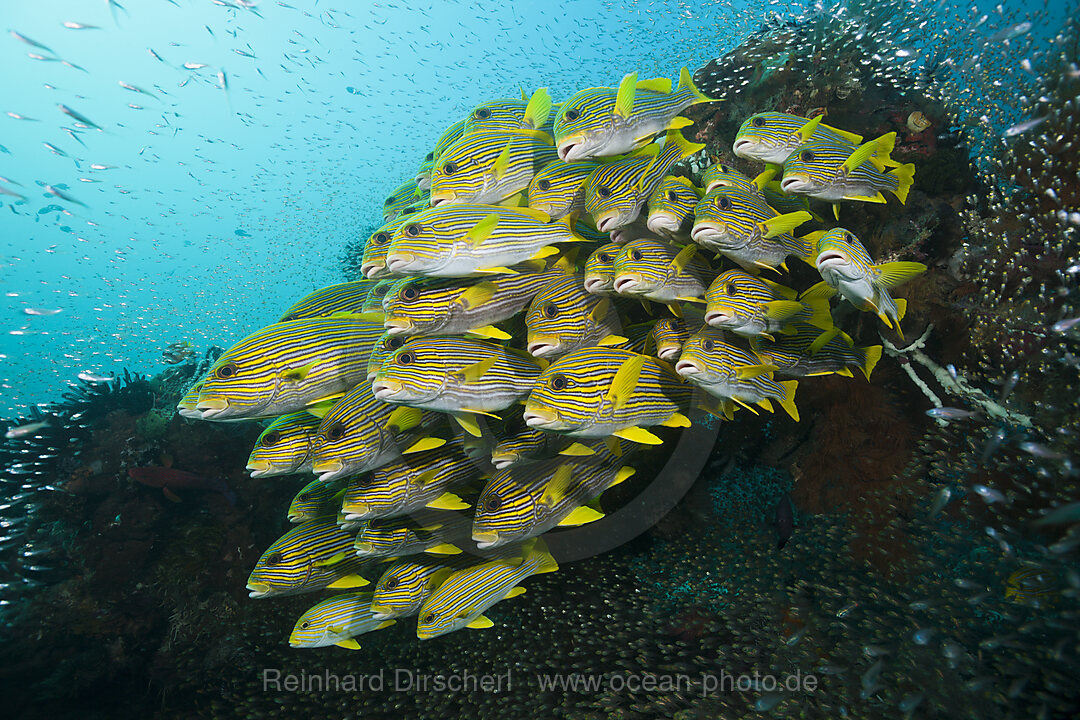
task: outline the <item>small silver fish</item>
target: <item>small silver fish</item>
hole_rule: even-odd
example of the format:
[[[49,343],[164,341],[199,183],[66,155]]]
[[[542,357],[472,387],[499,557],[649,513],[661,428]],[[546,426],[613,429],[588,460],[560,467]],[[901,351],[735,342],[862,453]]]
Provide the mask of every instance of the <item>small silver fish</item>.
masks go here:
[[[1040,117],[1019,123],[1008,128],[1003,133],[1004,137],[1013,137],[1022,134],[1039,126],[1046,121],[1047,117]]]
[[[195,70],[205,68],[209,66],[204,63],[190,62],[183,63],[183,67],[190,70]]]
[[[80,113],[63,104],[59,104],[58,106],[61,111],[74,119],[78,122],[100,131],[104,131],[101,127]]]
[[[1057,322],[1052,326],[1052,330],[1059,333],[1065,333],[1080,323],[1080,317],[1075,318],[1065,319]]]
[[[974,492],[978,494],[988,504],[992,504],[996,502],[1006,502],[1006,497],[999,491],[982,484],[975,484],[972,488]]]
[[[26,424],[9,429],[5,434],[5,438],[10,439],[16,439],[32,435],[36,433],[40,430],[49,426],[46,420]]]
[[[100,27],[98,26],[86,24],[70,21],[64,21],[63,25],[65,28],[78,30],[93,29],[100,29]]]
[[[933,418],[948,421],[956,421],[966,419],[975,415],[975,412],[967,411],[962,409],[950,407],[938,407],[926,411],[926,415]]]
[[[929,512],[929,517],[932,518],[936,517],[944,508],[948,503],[951,497],[951,490],[947,487],[942,487],[936,493]]]
[[[64,193],[58,189],[50,185],[45,185],[45,190],[49,193],[63,200],[77,204],[83,207],[88,207],[86,204]]]
[[[23,309],[24,314],[34,316],[50,316],[58,314],[63,310],[60,308],[51,309],[43,308],[36,308],[28,307]]]
[[[81,380],[88,382],[95,383],[109,382],[114,379],[113,375],[96,374],[86,371],[78,373],[77,377]]]
[[[1029,441],[1018,444],[1019,449],[1041,459],[1054,460],[1059,460],[1063,459],[1067,456],[1062,453],[1054,451],[1041,444]]]

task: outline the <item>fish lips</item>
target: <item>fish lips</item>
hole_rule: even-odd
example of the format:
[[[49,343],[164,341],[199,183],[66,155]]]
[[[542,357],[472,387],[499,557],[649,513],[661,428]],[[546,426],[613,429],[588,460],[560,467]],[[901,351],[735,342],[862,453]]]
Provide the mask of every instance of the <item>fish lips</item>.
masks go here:
[[[372,390],[376,400],[385,401],[397,395],[401,392],[402,388],[400,384],[392,381],[375,379],[372,384]]]
[[[250,471],[250,477],[255,478],[264,477],[268,475],[272,469],[270,463],[266,461],[251,461],[246,465],[246,469]]]
[[[584,135],[573,135],[562,139],[558,143],[556,148],[559,159],[565,162],[571,162],[588,158],[589,157]]]
[[[588,275],[584,281],[584,289],[591,294],[602,294],[613,289],[613,282],[601,275]]]
[[[813,190],[813,184],[809,176],[798,174],[785,176],[780,182],[781,191],[790,194],[807,193]]]
[[[735,318],[735,314],[728,308],[716,308],[711,310],[707,309],[704,319],[708,325],[716,327],[723,327],[732,322]]]
[[[268,583],[250,582],[245,586],[249,591],[249,598],[260,598],[269,596],[273,593],[271,587]]]
[[[553,354],[558,351],[561,344],[559,338],[555,336],[543,335],[538,334],[527,338],[527,351],[535,357],[542,357]]]
[[[220,419],[229,415],[230,406],[228,400],[222,399],[205,399],[198,402],[195,409],[200,414],[200,418],[205,420]]]
[[[501,470],[514,464],[518,459],[517,455],[509,453],[504,454],[491,454],[491,465],[497,470]]]
[[[681,225],[681,220],[671,213],[663,212],[655,212],[650,215],[647,220],[647,227],[653,232],[665,234],[672,234],[677,233]]]
[[[646,286],[641,276],[633,273],[626,273],[624,274],[616,275],[613,288],[617,294],[624,295],[639,295],[647,292],[650,288]]]
[[[527,407],[523,414],[523,418],[527,426],[543,429],[553,428],[559,424],[557,413],[550,411],[546,411]]]
[[[498,533],[493,531],[482,531],[478,532],[474,531],[472,534],[472,538],[476,543],[478,549],[483,549],[497,547],[500,543],[500,537]]]
[[[816,259],[815,264],[819,272],[829,271],[841,274],[843,269],[850,264],[850,260],[844,253],[833,250],[826,250],[818,255]]]
[[[675,370],[680,376],[687,377],[701,375],[705,370],[695,361],[688,359],[680,359],[675,365]]]
[[[737,156],[749,159],[754,159],[752,152],[756,144],[754,141],[747,138],[740,138],[735,140],[732,146],[733,153]]]
[[[670,360],[677,356],[681,350],[681,346],[673,343],[673,344],[662,346],[657,345],[657,357],[662,360]]]
[[[412,270],[417,269],[412,266],[417,262],[415,256],[409,253],[396,252],[387,255],[386,266],[390,273],[405,274]]]
[[[412,322],[406,319],[395,317],[387,317],[384,321],[384,325],[386,332],[392,336],[407,334],[413,327]]]
[[[322,462],[314,462],[312,468],[312,472],[319,477],[319,481],[326,482],[342,476],[346,474],[344,463],[340,460],[335,459]]]
[[[691,230],[691,239],[698,244],[710,244],[714,245],[721,244],[727,235],[727,228],[723,223],[703,222],[697,222]]]
[[[444,203],[451,204],[457,201],[457,198],[455,194],[447,192],[432,193],[429,201],[432,208]]]
[[[385,274],[388,275],[389,273],[384,262],[367,262],[361,264],[361,274],[368,279],[378,279],[380,276],[380,271],[386,271]]]

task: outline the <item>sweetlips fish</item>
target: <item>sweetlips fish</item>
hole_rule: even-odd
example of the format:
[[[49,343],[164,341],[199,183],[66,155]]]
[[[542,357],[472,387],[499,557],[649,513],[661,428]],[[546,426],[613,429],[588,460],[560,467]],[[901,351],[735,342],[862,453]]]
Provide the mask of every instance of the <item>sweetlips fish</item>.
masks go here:
[[[433,163],[437,163],[443,152],[461,137],[464,133],[469,117],[466,116],[448,127],[440,137],[432,151],[433,159]]]
[[[571,438],[524,426],[515,429],[512,433],[500,439],[490,452],[490,460],[496,470],[501,470],[514,465],[523,465],[558,454],[576,442]]]
[[[444,204],[410,217],[393,236],[387,258],[387,266],[393,273],[450,277],[462,277],[477,273],[514,273],[508,266],[534,258],[543,258],[559,253],[554,244],[586,241],[575,231],[572,216],[551,223],[544,213],[527,208],[510,208],[484,205]]]
[[[613,242],[602,246],[594,251],[589,257],[584,267],[584,278],[583,287],[587,292],[598,295],[609,294],[614,294],[614,260],[622,246]]]
[[[480,432],[474,414],[487,415],[507,408],[527,395],[546,364],[519,350],[484,341],[436,336],[412,338],[396,351],[384,362],[371,386],[375,397],[383,402],[450,413],[473,435],[479,436]]]
[[[203,380],[201,377],[197,382],[192,385],[185,393],[177,405],[178,414],[182,417],[193,419],[197,419],[201,418],[202,413],[196,409],[198,398],[202,388]]]
[[[703,247],[721,254],[748,270],[785,268],[786,257],[793,255],[809,263],[813,253],[812,244],[806,239],[794,236],[791,232],[811,218],[810,212],[800,211],[779,215],[758,191],[733,187],[721,187],[704,196],[694,209],[695,218],[691,234],[692,241]]]
[[[546,88],[538,88],[528,100],[506,99],[495,100],[481,104],[472,111],[466,121],[463,134],[478,132],[526,130],[541,131],[550,137],[553,131],[552,100]]]
[[[669,305],[675,315],[681,315],[678,301],[700,302],[705,292],[708,280],[713,274],[707,265],[695,257],[699,247],[691,244],[679,249],[667,243],[646,239],[636,239],[624,244],[614,259],[614,291],[621,295],[638,296]]]
[[[531,575],[557,571],[558,566],[541,538],[533,538],[522,545],[520,558],[494,560],[452,573],[441,582],[435,592],[425,601],[420,609],[417,634],[420,639],[428,639],[465,627],[473,629],[491,627],[493,622],[483,615],[484,611],[501,600],[518,596],[526,590],[518,584]]]
[[[602,163],[595,161],[587,161],[565,162],[557,159],[535,174],[530,182],[527,193],[529,207],[545,213],[553,219],[558,219],[574,213],[583,213],[586,205],[586,197],[585,184],[591,174]]]
[[[781,166],[798,146],[809,140],[828,142],[837,145],[849,145],[852,149],[863,142],[862,136],[832,127],[821,123],[821,116],[813,120],[817,123],[807,131],[803,131],[812,120],[798,116],[777,112],[764,112],[753,115],[744,122],[736,134],[732,149],[736,156]]]
[[[435,450],[407,455],[366,475],[353,477],[344,493],[340,506],[345,520],[364,520],[401,515],[426,507],[437,509],[455,510],[470,508],[452,491],[477,479],[486,471],[484,467],[464,454],[461,439],[451,439],[446,445]]]
[[[852,368],[858,368],[868,380],[882,353],[882,345],[854,348],[852,339],[837,328],[823,331],[809,324],[795,323],[793,334],[780,336],[774,340],[757,337],[750,340],[751,348],[764,364],[776,366],[775,376],[804,377],[830,374],[834,373],[848,377],[852,376]]]
[[[632,240],[644,238],[655,240],[663,239],[656,233],[648,228],[647,218],[640,215],[633,222],[627,225],[615,228],[607,233],[609,241],[617,244],[621,246]]]
[[[362,316],[366,319],[379,318],[379,323],[384,319],[381,317],[384,313],[384,300],[386,296],[400,279],[388,278],[387,279],[379,280],[373,285],[364,301]]]
[[[513,466],[496,473],[486,485],[476,505],[471,536],[480,549],[494,548],[540,535],[557,526],[575,526],[601,519],[604,513],[586,503],[634,474],[634,468],[624,465],[624,455],[630,448],[630,443],[618,444],[619,454],[608,449],[603,441],[596,441],[585,447],[594,451],[593,455],[577,457],[557,457],[522,466]]]
[[[344,314],[330,317],[309,318],[272,324],[248,336],[221,355],[208,372],[202,387],[196,408],[205,420],[248,419],[280,416],[340,396],[365,379],[368,355],[372,346],[382,332],[382,325]]]
[[[373,520],[359,531],[353,544],[355,554],[362,558],[380,558],[399,557],[424,552],[434,555],[455,555],[462,552],[462,547],[468,550],[476,549],[469,540],[469,525],[468,518],[457,513],[446,511],[429,511],[413,515]]]
[[[292,648],[311,648],[335,646],[353,650],[361,649],[354,637],[393,625],[396,620],[375,618],[371,608],[373,593],[369,591],[336,595],[313,606],[299,617],[290,635],[289,643]]]
[[[534,357],[553,358],[584,347],[617,344],[626,340],[621,336],[622,326],[618,313],[610,300],[585,291],[582,274],[561,276],[548,282],[534,297],[525,315],[527,332],[526,349]]]
[[[738,270],[729,270],[719,275],[705,293],[706,305],[704,320],[709,325],[747,337],[765,337],[773,340],[773,333],[793,334],[793,323],[805,322],[824,330],[832,329],[833,325],[827,298],[804,298],[796,301],[797,292],[792,289]]]
[[[688,427],[689,421],[685,415],[690,406],[691,388],[663,361],[627,350],[613,348],[593,347],[572,352],[554,361],[537,379],[525,405],[524,419],[528,426],[546,431],[587,438],[602,438],[612,435],[629,441],[647,444],[661,444],[661,439],[644,428],[649,426]]]
[[[398,186],[386,199],[383,204],[384,222],[391,221],[404,215],[410,214],[427,205],[427,201],[422,201],[423,194],[419,189],[415,179],[410,179]]]
[[[305,318],[330,316],[340,312],[353,313],[362,313],[364,300],[375,282],[368,280],[358,280],[330,285],[305,296],[287,309],[278,322],[283,322]]]
[[[800,419],[794,401],[798,380],[778,382],[772,378],[777,366],[763,364],[759,358],[747,351],[725,341],[722,332],[706,327],[685,343],[675,368],[677,373],[721,400],[731,400],[754,412],[750,405],[755,404],[772,413],[771,400],[776,400],[795,421]]]
[[[684,343],[703,326],[704,321],[700,314],[686,313],[683,318],[673,317],[660,318],[653,322],[650,329],[646,346],[654,351],[655,356],[660,359],[671,362],[677,359]]]
[[[464,134],[440,155],[431,177],[431,203],[433,207],[444,203],[485,204],[500,203],[527,189],[533,176],[557,158],[548,134],[532,130],[475,132]]]
[[[822,222],[822,218],[810,210],[808,198],[804,196],[788,195],[781,190],[779,181],[775,180],[782,172],[782,165],[771,165],[764,171],[752,179],[733,168],[722,163],[716,163],[702,172],[702,181],[705,195],[719,188],[737,188],[761,195],[768,206],[781,215],[801,211],[808,211],[812,219]]]
[[[906,300],[892,298],[888,290],[899,285],[926,271],[926,266],[916,262],[897,262],[874,264],[860,241],[849,231],[840,226],[825,232],[813,233],[807,237],[816,244],[817,253],[815,265],[824,280],[803,293],[801,298],[804,302],[829,297],[837,293],[860,310],[874,312],[888,326],[902,336],[900,325],[906,311]]]
[[[636,72],[624,76],[618,88],[590,88],[578,92],[563,104],[555,117],[554,134],[559,159],[567,162],[629,153],[651,142],[657,134],[690,126],[693,122],[677,115],[691,105],[712,101],[696,89],[687,68],[683,67],[680,72],[678,87],[674,93],[670,92],[671,83],[667,78],[638,81]]]
[[[350,553],[354,540],[353,535],[338,528],[335,515],[328,515],[302,523],[286,532],[265,551],[248,578],[247,587],[251,598],[274,597],[306,593],[328,588],[335,589],[361,587],[371,583],[358,572],[366,565]]]
[[[663,148],[653,156],[649,154],[639,154],[600,165],[589,177],[586,183],[586,212],[593,217],[597,229],[603,232],[609,232],[617,228],[629,225],[637,219],[647,200],[666,175],[674,162],[689,157],[705,147],[701,144],[689,143],[678,131],[670,131],[665,137]]]
[[[662,179],[648,199],[646,205],[648,209],[647,228],[660,235],[670,237],[684,237],[688,240],[694,217],[694,210],[703,194],[688,178],[669,175]]]
[[[879,152],[890,153],[896,138],[894,132],[881,137],[865,143],[852,151],[847,145],[811,140],[800,145],[785,162],[780,186],[783,192],[790,194],[800,194],[832,202],[835,216],[839,215],[838,201],[845,199],[879,203],[887,202],[882,191],[889,191],[904,204],[913,181],[915,166],[911,163],[889,168],[874,155]]]
[[[435,162],[435,154],[433,150],[426,154],[417,171],[415,178],[416,184],[419,190],[430,192],[430,186],[431,176]]]
[[[407,338],[405,336],[394,334],[387,330],[374,345],[369,356],[367,370],[367,381],[373,380],[382,364],[389,355],[402,346]]]
[[[361,275],[370,280],[388,279],[392,275],[386,266],[386,256],[393,235],[408,218],[403,217],[391,220],[385,223],[372,233],[365,244],[361,264]]]
[[[299,523],[334,514],[339,510],[346,485],[345,478],[327,482],[315,479],[303,487],[294,497],[290,505],[287,515],[288,520],[292,523]]]
[[[376,617],[384,619],[410,616],[418,613],[423,603],[450,574],[481,562],[477,557],[463,554],[437,557],[422,555],[390,563],[376,583],[371,603],[372,611]]]
[[[417,452],[441,446],[445,441],[434,437],[424,436],[417,438],[412,434],[399,438],[402,434],[420,426],[424,420],[423,414],[416,408],[390,406],[378,400],[367,382],[362,382],[335,404],[323,418],[318,429],[311,457],[311,470],[324,482],[344,476],[374,469],[400,458],[403,453]]]
[[[253,478],[267,477],[307,472],[311,472],[312,450],[321,419],[305,410],[281,416],[272,422],[259,436],[249,456],[246,468]]]
[[[568,266],[556,265],[552,270],[537,272],[523,272],[511,275],[491,275],[479,282],[475,279],[440,279],[406,278],[396,285],[384,300],[385,315],[384,324],[390,334],[403,336],[426,335],[454,335],[465,334],[507,341],[511,336],[494,325],[513,316],[526,307],[536,294],[551,283],[567,277]]]

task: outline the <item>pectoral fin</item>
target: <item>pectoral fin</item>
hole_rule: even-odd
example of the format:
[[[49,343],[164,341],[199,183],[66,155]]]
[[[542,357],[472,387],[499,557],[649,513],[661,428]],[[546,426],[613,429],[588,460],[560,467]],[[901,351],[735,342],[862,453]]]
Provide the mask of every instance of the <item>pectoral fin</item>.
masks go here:
[[[581,506],[576,508],[568,515],[559,522],[558,526],[563,527],[578,526],[599,520],[604,517],[603,513],[591,508],[587,506]]]
[[[486,216],[482,219],[466,233],[465,237],[468,242],[474,247],[478,246],[491,235],[498,223],[499,216],[493,213]]]
[[[615,115],[620,117],[625,120],[631,116],[633,109],[636,92],[637,76],[637,72],[626,74],[622,80],[617,91],[614,112]]]
[[[612,433],[615,436],[629,441],[641,444],[654,445],[662,444],[662,440],[651,432],[641,427],[632,427],[622,429]]]

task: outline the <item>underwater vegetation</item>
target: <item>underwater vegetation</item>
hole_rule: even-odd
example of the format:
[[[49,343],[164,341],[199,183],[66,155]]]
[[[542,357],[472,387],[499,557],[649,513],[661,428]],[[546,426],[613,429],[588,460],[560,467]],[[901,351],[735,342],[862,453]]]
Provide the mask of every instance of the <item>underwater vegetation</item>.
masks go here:
[[[725,101],[667,108],[647,78],[582,92],[581,108],[606,96],[631,117],[640,100],[663,118],[642,132],[662,140],[616,153],[614,183],[593,183],[576,212],[544,223],[524,205],[535,188],[519,176],[502,191],[525,194],[509,206],[416,202],[450,192],[434,161],[455,144],[448,136],[372,217],[344,248],[343,279],[366,283],[361,297],[340,286],[296,303],[252,343],[195,354],[175,348],[176,363],[158,375],[80,381],[61,400],[4,423],[1,648],[8,658],[0,677],[13,717],[442,717],[695,718],[734,717],[1073,717],[1076,712],[1079,487],[1074,466],[1078,427],[1076,290],[1080,192],[1075,144],[1080,28],[1073,18],[1034,63],[1026,119],[992,136],[950,82],[959,65],[931,56],[915,67],[886,60],[910,46],[892,32],[927,19],[908,4],[882,4],[767,23],[744,43],[691,74],[697,93]],[[671,512],[617,550],[564,562],[566,527],[602,527],[666,472],[686,424],[717,433],[701,474]],[[535,96],[506,102],[521,134],[479,147],[499,181],[513,176],[518,149],[552,167],[591,141],[583,128],[560,126],[576,99]],[[756,116],[790,122],[791,152],[838,165],[870,174],[881,187],[782,196],[787,170],[746,155]],[[391,691],[393,670],[513,675],[506,693]],[[672,224],[628,222],[617,182],[629,172],[645,177],[662,165],[666,191]],[[263,670],[386,676],[386,688],[318,692],[266,692]],[[373,276],[408,264],[453,232],[473,254],[441,278]],[[704,676],[796,673],[815,676],[815,690],[704,688]],[[271,351],[292,353],[281,380],[295,394],[260,405]],[[541,687],[538,675],[562,672],[608,678],[597,687]],[[696,685],[619,687],[610,679],[683,674]],[[900,194],[882,180],[911,162],[914,182]],[[598,423],[577,407],[592,396],[614,409]],[[546,522],[526,522],[506,508],[552,507]],[[621,222],[617,239],[580,221],[586,216]],[[461,309],[440,314],[445,332],[432,331],[424,303]],[[640,220],[649,221],[662,199],[647,193]],[[864,255],[880,266],[884,281],[855,262]],[[679,349],[660,359],[660,336]]]

